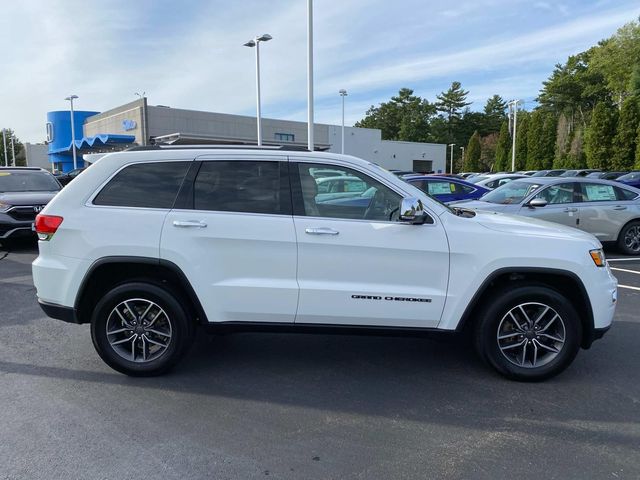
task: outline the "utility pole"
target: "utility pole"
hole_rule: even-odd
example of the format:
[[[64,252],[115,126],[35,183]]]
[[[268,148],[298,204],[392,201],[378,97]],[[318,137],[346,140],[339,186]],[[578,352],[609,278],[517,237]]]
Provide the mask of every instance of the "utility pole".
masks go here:
[[[464,158],[465,147],[463,146],[460,147],[461,151],[461,155],[462,163],[464,166],[464,162],[465,156]]]
[[[16,166],[15,152],[14,141],[14,137],[12,134],[11,138],[11,142],[12,158],[12,166]]]
[[[308,151],[314,151],[314,124],[313,99],[314,101],[313,92],[313,4],[312,0],[308,0],[307,5],[308,34],[307,45],[308,54],[307,59],[308,92]]]
[[[457,144],[452,144],[449,144],[450,150],[450,173],[453,174],[453,147]]]
[[[2,132],[4,148],[4,152],[5,166],[9,166],[8,156],[7,153],[6,134],[6,129],[3,128]]]

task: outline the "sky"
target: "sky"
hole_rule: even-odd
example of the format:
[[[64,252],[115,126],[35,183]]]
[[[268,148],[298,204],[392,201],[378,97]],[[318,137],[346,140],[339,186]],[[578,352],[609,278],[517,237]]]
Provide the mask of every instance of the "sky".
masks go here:
[[[4,2],[0,19],[0,43],[5,46],[0,77],[0,127],[13,128],[21,141],[44,141],[47,111],[69,109],[65,97],[73,93],[79,96],[74,105],[77,110],[103,111],[136,99],[135,92],[146,92],[150,104],[255,116],[255,53],[242,44],[257,35],[269,32],[274,40],[261,44],[262,117],[306,121],[306,24],[306,0],[22,0]],[[369,107],[386,101],[403,86],[432,101],[454,81],[460,81],[469,94],[472,109],[480,110],[488,97],[499,93],[504,99],[523,98],[526,110],[535,106],[535,97],[554,65],[612,35],[620,26],[639,17],[640,5],[636,0],[469,0],[314,0],[314,59],[315,119],[318,123],[341,123],[341,88],[347,89],[345,120],[348,126],[362,118]]]

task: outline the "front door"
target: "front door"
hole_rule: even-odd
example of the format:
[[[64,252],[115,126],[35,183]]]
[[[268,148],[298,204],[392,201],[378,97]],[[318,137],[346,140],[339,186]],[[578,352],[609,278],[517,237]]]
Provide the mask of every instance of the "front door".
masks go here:
[[[565,225],[578,228],[580,220],[580,204],[575,190],[576,186],[576,182],[565,182],[567,183],[555,184],[542,188],[521,207],[519,214]],[[528,204],[533,199],[544,200],[548,203],[543,207],[529,207]]]
[[[213,155],[204,158],[195,177],[179,196],[177,208],[170,211],[165,219],[160,247],[160,257],[179,266],[190,281],[210,322],[252,321],[259,322],[294,322],[298,296],[296,273],[297,251],[292,214],[287,161],[286,157],[269,159],[261,155],[253,161],[242,158],[238,160]]]
[[[298,244],[298,281],[300,293],[296,323],[304,323],[412,327],[436,327],[442,314],[447,290],[449,267],[449,250],[444,230],[438,218],[434,214],[431,224],[411,225],[398,222],[399,207],[402,196],[380,178],[373,178],[374,174],[330,164],[313,163],[301,158],[297,163],[290,163],[291,167],[295,230]],[[327,169],[340,170],[341,175],[358,178],[365,183],[367,195],[355,193],[353,197],[325,198],[318,195],[318,179],[313,173]]]

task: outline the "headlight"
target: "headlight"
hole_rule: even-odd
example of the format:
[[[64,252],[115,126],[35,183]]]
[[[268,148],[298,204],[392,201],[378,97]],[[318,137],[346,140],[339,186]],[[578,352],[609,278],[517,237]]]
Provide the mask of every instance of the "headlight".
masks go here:
[[[596,266],[601,267],[605,267],[606,265],[606,261],[604,253],[602,249],[595,249],[589,251],[591,257]]]
[[[3,212],[7,210],[11,207],[11,205],[4,203],[0,202],[0,212]]]

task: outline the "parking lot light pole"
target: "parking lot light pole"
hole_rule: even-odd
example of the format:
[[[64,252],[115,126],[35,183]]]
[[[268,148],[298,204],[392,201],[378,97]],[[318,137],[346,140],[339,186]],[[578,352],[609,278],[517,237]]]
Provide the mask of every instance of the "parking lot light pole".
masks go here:
[[[9,166],[8,159],[7,151],[6,138],[6,129],[3,128],[2,132],[4,148],[4,154],[5,166]]]
[[[341,136],[341,153],[344,154],[345,152],[345,97],[347,96],[347,92],[344,88],[338,91],[342,98],[342,113]]]
[[[515,171],[515,167],[516,145],[517,123],[517,107],[521,100],[513,100],[509,102],[509,106],[513,108],[513,122],[512,145],[512,165],[511,172]]]
[[[449,144],[450,150],[450,173],[453,174],[453,147],[457,144],[452,144]]]
[[[73,164],[73,170],[77,169],[77,159],[75,139],[74,116],[74,112],[73,103],[74,99],[80,98],[76,95],[71,95],[64,99],[70,102],[70,109],[71,131],[72,142]]]
[[[245,43],[244,46],[252,48],[255,47],[256,75],[256,91],[257,113],[256,117],[257,119],[257,145],[262,146],[261,112],[261,104],[260,81],[260,69],[259,46],[260,42],[265,42],[271,40],[272,36],[268,34],[264,34],[261,36],[257,36],[253,39]]]
[[[12,135],[11,137],[11,141],[12,159],[12,164],[14,167],[16,166],[15,153],[14,139],[14,135]]]
[[[314,151],[314,107],[313,102],[314,98],[313,93],[313,4],[312,0],[307,0],[307,66],[308,114],[308,151]]]
[[[461,151],[461,157],[463,165],[464,165],[464,157],[465,147],[463,146],[460,147]]]

